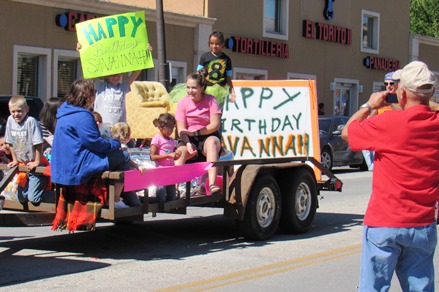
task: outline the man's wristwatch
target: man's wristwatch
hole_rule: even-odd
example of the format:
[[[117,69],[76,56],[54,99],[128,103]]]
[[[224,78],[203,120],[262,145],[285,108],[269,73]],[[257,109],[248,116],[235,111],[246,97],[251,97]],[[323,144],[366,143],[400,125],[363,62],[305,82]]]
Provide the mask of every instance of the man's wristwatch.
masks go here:
[[[366,108],[370,110],[371,112],[373,109],[368,103],[364,103],[364,104],[359,107],[362,108]]]

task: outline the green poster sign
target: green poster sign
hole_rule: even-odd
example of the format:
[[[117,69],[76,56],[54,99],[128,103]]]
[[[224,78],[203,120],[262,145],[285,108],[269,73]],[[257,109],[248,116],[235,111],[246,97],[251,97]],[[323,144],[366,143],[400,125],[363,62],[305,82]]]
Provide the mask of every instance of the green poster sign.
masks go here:
[[[155,67],[154,66],[151,52],[148,48],[148,39],[144,11],[134,12],[98,18],[82,22],[76,24],[76,28],[78,41],[81,46],[79,51],[84,78],[93,78]]]

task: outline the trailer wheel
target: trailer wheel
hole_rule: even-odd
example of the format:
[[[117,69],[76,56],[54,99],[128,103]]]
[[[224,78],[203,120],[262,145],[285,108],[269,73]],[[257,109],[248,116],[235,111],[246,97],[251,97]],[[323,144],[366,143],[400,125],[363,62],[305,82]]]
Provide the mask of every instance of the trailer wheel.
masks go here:
[[[264,240],[270,238],[276,231],[280,219],[281,203],[281,196],[278,184],[277,183],[274,178],[268,175],[265,175],[257,177],[250,193],[246,207],[243,221],[239,221],[240,228],[245,238],[253,240]]]
[[[305,170],[298,170],[297,172],[287,175],[280,180],[283,184],[281,185],[283,205],[282,206],[282,212],[279,226],[282,231],[288,233],[293,233],[297,234],[304,233],[310,229],[316,213],[317,205],[317,191],[316,184],[311,174]]]

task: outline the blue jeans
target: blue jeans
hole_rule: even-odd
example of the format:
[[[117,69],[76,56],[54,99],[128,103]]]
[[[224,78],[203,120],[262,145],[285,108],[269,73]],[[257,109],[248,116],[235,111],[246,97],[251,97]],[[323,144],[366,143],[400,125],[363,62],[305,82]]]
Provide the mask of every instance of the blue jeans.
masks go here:
[[[44,191],[47,181],[46,175],[29,172],[27,175],[27,184],[23,187],[18,186],[18,191],[17,195],[20,202],[25,203],[28,201],[35,205],[39,205],[43,199]]]
[[[121,170],[119,171],[129,170],[130,168],[130,154],[126,151],[119,150],[115,150],[107,154],[109,165],[109,170],[112,171]]]
[[[123,198],[123,202],[127,205],[131,207],[140,206],[141,203],[139,198],[136,193],[137,192],[131,191],[127,192],[122,192],[121,197]]]
[[[155,199],[154,197],[149,198],[149,202],[152,203],[163,203],[167,201],[171,201],[176,200],[176,186],[174,185],[169,185],[167,186],[163,186],[157,187],[156,191],[156,195]]]
[[[411,228],[388,228],[364,226],[363,237],[361,266],[360,285],[359,291],[389,291],[391,280],[395,271],[403,291],[434,291],[434,273],[433,258],[437,241],[437,228],[435,223],[426,226]]]

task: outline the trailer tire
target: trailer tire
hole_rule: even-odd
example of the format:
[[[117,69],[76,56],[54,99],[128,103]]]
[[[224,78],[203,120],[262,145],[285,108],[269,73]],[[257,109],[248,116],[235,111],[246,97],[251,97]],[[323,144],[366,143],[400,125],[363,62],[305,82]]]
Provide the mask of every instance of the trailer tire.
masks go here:
[[[281,188],[283,205],[282,203],[282,212],[279,226],[282,232],[288,233],[299,234],[304,233],[311,228],[316,213],[317,205],[317,190],[316,183],[311,173],[303,169],[301,169],[293,173],[286,175],[279,180],[282,182]]]
[[[281,211],[281,195],[279,187],[276,181],[272,176],[266,175],[261,175],[256,178],[248,199],[243,220],[238,222],[240,229],[246,239],[255,240],[264,240],[269,238],[274,235],[278,227]]]

